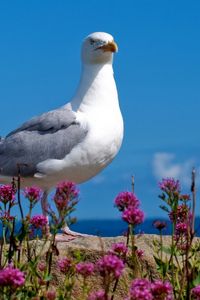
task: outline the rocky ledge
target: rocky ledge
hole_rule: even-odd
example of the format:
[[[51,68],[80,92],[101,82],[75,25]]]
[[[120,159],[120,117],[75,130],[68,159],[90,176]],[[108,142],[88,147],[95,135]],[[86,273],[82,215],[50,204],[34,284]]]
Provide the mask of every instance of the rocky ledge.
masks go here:
[[[57,288],[62,288],[64,278],[62,273],[58,269],[56,263],[57,259],[65,256],[72,257],[76,257],[77,253],[83,257],[83,259],[94,263],[111,248],[114,243],[122,242],[126,243],[126,238],[121,236],[119,237],[106,238],[102,238],[94,236],[88,236],[84,237],[78,237],[72,240],[64,242],[57,242],[57,246],[56,253],[54,256],[52,267],[53,279],[50,283]],[[122,277],[119,282],[116,293],[115,300],[124,299],[127,294],[130,281],[130,273],[134,273],[134,277],[140,277],[141,273],[151,278],[157,278],[158,276],[156,271],[156,267],[153,256],[153,241],[159,240],[159,236],[155,235],[146,235],[144,234],[135,236],[135,244],[137,248],[143,250],[144,254],[140,260],[140,267],[136,266],[135,269],[133,265],[130,269],[131,263],[126,267]],[[95,290],[101,289],[103,284],[101,276],[96,275],[90,277],[89,282],[90,286]],[[80,299],[80,289],[82,282],[82,278],[77,277],[75,287],[74,287],[72,299]],[[170,237],[163,237],[163,241],[165,245],[170,243]],[[37,246],[37,248],[41,242],[41,246],[43,244],[41,240]]]

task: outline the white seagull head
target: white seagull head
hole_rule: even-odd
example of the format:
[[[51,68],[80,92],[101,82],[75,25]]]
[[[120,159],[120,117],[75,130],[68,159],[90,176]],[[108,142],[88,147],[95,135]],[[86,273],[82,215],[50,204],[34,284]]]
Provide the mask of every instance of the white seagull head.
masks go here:
[[[103,32],[96,32],[87,36],[83,42],[82,49],[82,60],[84,64],[99,64],[112,63],[113,53],[117,52],[118,48],[116,42],[115,44],[114,38],[110,34]]]

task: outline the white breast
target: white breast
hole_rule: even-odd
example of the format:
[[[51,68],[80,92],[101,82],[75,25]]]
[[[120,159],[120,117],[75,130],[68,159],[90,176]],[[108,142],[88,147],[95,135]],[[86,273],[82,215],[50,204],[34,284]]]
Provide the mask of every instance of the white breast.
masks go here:
[[[38,169],[43,173],[47,175],[49,183],[54,177],[57,183],[60,180],[70,180],[79,183],[86,181],[97,174],[111,162],[119,150],[123,139],[123,122],[119,106],[117,92],[113,74],[112,66],[109,65],[102,68],[94,70],[94,68],[84,71],[80,85],[75,97],[71,100],[73,101],[67,105],[68,108],[73,110],[76,114],[77,120],[83,128],[86,128],[88,132],[86,137],[81,143],[77,145],[61,160],[57,160],[53,159],[42,162],[38,165]],[[89,85],[88,89],[84,88]]]

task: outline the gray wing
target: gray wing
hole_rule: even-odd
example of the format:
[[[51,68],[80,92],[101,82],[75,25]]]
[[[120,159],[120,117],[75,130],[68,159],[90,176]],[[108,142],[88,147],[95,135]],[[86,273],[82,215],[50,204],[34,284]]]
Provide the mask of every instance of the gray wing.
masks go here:
[[[5,139],[0,140],[0,173],[6,176],[16,176],[18,171],[18,165],[20,165],[20,171],[22,176],[33,176],[37,171],[37,164],[47,159],[62,159],[78,144],[84,139],[87,133],[87,130],[82,128],[80,124],[76,121],[76,117],[74,113],[68,109],[64,108],[54,110],[33,118],[14,131],[8,134]]]
[[[60,129],[65,128],[66,128],[75,121],[76,118],[74,113],[68,109],[64,108],[60,108],[60,109],[53,110],[43,114],[39,116],[34,117],[15,130],[9,133],[7,136],[8,137],[18,132],[26,130],[31,131],[38,131],[46,133],[49,131],[52,133],[53,131],[55,132]]]

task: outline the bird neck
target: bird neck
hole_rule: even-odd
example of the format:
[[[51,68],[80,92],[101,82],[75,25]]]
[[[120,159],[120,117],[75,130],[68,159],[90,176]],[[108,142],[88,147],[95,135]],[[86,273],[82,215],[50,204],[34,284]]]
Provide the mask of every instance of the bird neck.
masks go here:
[[[83,64],[80,82],[77,90],[75,95],[72,100],[71,104],[72,110],[77,111],[84,111],[89,109],[95,106],[97,109],[101,107],[106,104],[109,105],[109,103],[104,103],[110,101],[118,101],[117,91],[113,75],[113,70],[111,62],[106,64],[102,64],[90,65]]]

